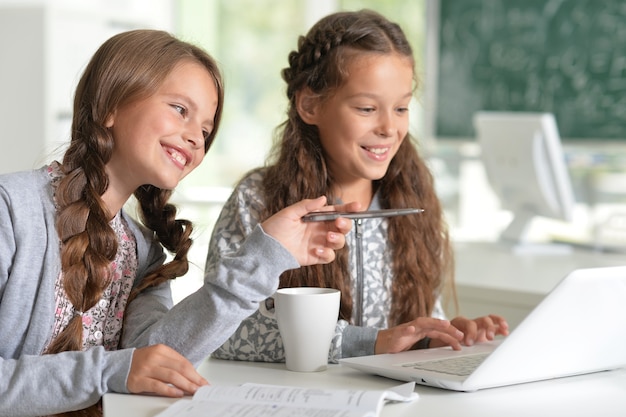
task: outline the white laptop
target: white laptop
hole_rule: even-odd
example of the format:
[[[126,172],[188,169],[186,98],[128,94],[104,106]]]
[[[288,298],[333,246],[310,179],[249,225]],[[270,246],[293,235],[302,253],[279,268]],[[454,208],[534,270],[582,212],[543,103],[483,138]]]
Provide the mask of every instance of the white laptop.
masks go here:
[[[454,351],[449,347],[340,359],[342,365],[390,378],[457,391],[469,391],[614,369],[626,366],[626,266],[575,270],[565,277],[517,327],[506,337]],[[448,361],[474,362],[474,365],[459,364],[449,367]],[[445,371],[437,370],[444,367]]]

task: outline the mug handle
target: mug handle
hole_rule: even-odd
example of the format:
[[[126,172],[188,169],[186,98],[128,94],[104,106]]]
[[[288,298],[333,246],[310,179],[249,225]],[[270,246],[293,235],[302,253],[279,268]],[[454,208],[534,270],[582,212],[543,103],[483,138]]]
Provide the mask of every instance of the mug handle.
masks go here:
[[[263,301],[260,302],[259,306],[259,310],[260,314],[267,318],[274,319],[276,319],[275,315],[274,298],[275,297],[269,297]]]

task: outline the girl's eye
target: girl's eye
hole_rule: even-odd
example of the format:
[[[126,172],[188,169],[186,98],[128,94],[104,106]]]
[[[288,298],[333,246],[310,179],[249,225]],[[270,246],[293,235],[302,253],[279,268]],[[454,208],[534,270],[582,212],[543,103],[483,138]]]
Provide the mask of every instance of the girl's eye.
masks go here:
[[[203,130],[202,132],[205,143],[206,142],[210,139],[211,132],[207,130]]]
[[[401,107],[396,110],[396,111],[400,113],[405,113],[409,111],[409,108],[407,107]]]
[[[171,106],[179,113],[183,116],[184,116],[188,113],[187,112],[186,108],[180,105],[174,104]]]
[[[370,113],[374,111],[374,108],[370,107],[360,107],[357,109],[361,112],[366,113]]]

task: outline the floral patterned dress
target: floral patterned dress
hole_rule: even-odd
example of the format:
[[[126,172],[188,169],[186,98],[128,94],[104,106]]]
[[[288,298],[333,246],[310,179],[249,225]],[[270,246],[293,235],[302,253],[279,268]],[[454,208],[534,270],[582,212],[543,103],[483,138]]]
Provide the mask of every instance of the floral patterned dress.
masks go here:
[[[59,274],[55,284],[55,319],[53,331],[46,347],[62,332],[75,315],[81,315],[83,327],[83,351],[95,346],[103,346],[107,350],[116,350],[120,340],[125,307],[132,288],[137,269],[137,258],[136,241],[124,218],[119,211],[109,223],[117,236],[118,248],[116,256],[110,267],[112,278],[110,285],[106,288],[98,302],[87,311],[82,312],[75,308],[68,298],[63,286],[63,273]],[[55,162],[48,167],[48,172],[52,179],[53,187],[57,185],[62,176],[59,164]]]

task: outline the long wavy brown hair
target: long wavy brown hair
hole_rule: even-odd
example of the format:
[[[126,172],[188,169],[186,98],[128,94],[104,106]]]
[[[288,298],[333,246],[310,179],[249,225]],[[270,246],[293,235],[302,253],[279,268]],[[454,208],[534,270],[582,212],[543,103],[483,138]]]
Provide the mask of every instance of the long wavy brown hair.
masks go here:
[[[305,123],[299,115],[296,106],[296,93],[308,87],[320,100],[326,99],[342,86],[347,76],[347,64],[362,54],[400,54],[414,62],[412,50],[401,28],[378,13],[366,9],[356,12],[340,12],[329,15],[316,23],[306,35],[299,38],[298,48],[289,54],[289,66],[282,71],[282,77],[287,82],[288,118],[277,130],[277,137],[268,161],[268,170],[263,183],[266,205],[265,217],[302,199],[326,195],[330,201],[338,201],[333,192],[333,177],[327,166],[317,127]],[[445,288],[453,290],[453,258],[447,229],[431,173],[418,153],[412,138],[407,134],[384,177],[374,183],[383,208],[421,207],[426,211],[418,216],[402,216],[389,219],[389,243],[393,250],[392,258],[394,275],[389,325],[397,325],[432,313],[437,297]],[[353,306],[347,247],[338,252],[336,261],[330,264],[304,267],[282,273],[279,286],[321,286],[341,289],[340,317],[351,322]]]
[[[115,213],[109,213],[101,197],[109,185],[105,167],[111,156],[114,145],[112,134],[105,126],[105,121],[117,108],[133,101],[144,99],[155,93],[169,73],[183,60],[190,60],[204,66],[215,82],[218,94],[218,105],[214,120],[214,128],[204,146],[207,152],[217,132],[223,107],[223,82],[217,63],[202,49],[177,39],[165,32],[153,30],[135,30],[113,36],[98,49],[86,68],[77,86],[74,102],[70,144],[63,158],[62,167],[63,176],[56,191],[56,200],[58,207],[56,226],[61,243],[61,263],[64,290],[77,311],[88,311],[98,301],[111,281],[110,266],[117,253],[117,237],[108,223]],[[128,302],[142,290],[185,274],[188,269],[187,255],[192,242],[191,235],[193,228],[190,221],[176,218],[177,208],[168,202],[172,192],[146,184],[135,191],[140,217],[144,225],[155,232],[157,239],[173,256],[171,262],[162,265],[143,278],[130,295]],[[82,349],[82,319],[77,314],[52,343],[46,353],[55,353]],[[62,414],[66,416],[100,416],[97,405],[86,409]]]

